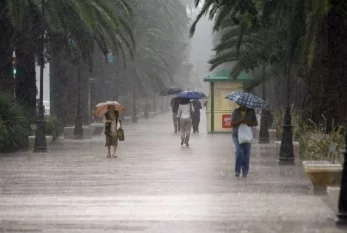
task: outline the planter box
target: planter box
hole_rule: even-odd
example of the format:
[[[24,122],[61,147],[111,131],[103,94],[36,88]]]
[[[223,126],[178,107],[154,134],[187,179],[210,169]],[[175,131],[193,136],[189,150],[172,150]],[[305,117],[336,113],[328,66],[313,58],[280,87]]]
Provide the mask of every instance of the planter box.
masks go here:
[[[300,151],[300,146],[299,142],[295,141],[293,143],[294,155],[297,156],[299,155]],[[281,141],[275,141],[277,151],[278,155],[280,151]]]
[[[95,128],[90,126],[83,126],[83,138],[86,139],[92,139],[92,138]],[[74,126],[70,127],[64,127],[64,139],[74,139]]]
[[[28,136],[28,150],[30,151],[34,151],[35,144],[35,140],[36,136]],[[46,138],[46,145],[47,147],[52,144],[53,138],[53,136],[49,135],[47,135]]]
[[[341,164],[333,164],[328,161],[303,161],[303,165],[306,173],[315,189],[324,189],[328,186],[332,186],[335,187],[339,186],[341,182],[342,168]]]
[[[330,199],[333,205],[333,206],[337,208],[338,206],[339,199],[340,195],[340,187],[334,187],[328,186],[327,188],[327,192]]]

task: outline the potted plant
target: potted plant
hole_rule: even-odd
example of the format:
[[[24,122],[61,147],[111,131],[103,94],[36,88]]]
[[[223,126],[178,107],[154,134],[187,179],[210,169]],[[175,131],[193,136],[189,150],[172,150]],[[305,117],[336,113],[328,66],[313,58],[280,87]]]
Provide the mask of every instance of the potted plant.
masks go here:
[[[342,161],[342,153],[341,153],[344,142],[343,141],[344,137],[343,136],[344,127],[339,127],[337,130],[329,134],[325,134],[320,131],[314,131],[307,134],[303,137],[301,141],[305,142],[305,147],[301,152],[301,156],[305,159],[303,162],[304,169],[312,184],[315,189],[324,189],[328,186],[332,186],[334,187],[339,185],[341,181],[342,166],[340,162]]]

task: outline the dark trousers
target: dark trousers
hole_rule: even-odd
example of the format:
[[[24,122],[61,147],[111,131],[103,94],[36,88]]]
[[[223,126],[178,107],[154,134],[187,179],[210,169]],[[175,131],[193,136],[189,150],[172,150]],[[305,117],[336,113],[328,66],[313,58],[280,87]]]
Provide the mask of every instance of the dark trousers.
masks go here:
[[[193,132],[198,132],[199,130],[200,117],[200,113],[196,114],[192,114],[192,120]]]

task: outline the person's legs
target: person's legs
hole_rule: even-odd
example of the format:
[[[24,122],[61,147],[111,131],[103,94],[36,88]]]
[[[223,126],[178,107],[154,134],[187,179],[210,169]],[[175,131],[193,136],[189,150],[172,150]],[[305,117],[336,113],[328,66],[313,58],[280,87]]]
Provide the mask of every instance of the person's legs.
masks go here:
[[[185,135],[186,137],[185,132],[185,119],[182,119],[181,117],[180,122],[180,128],[181,140],[181,144],[182,146],[185,139]]]
[[[189,141],[191,132],[192,124],[192,119],[190,118],[188,119],[186,119],[186,129],[185,127],[186,133],[185,142],[186,146],[189,146]]]
[[[192,122],[193,132],[194,134],[197,130],[196,129],[196,115],[194,114],[192,114]]]
[[[243,177],[247,177],[249,169],[250,158],[251,144],[249,143],[244,143],[246,144],[242,144],[243,155],[242,156],[242,166],[241,164],[242,173]]]
[[[106,146],[108,151],[107,156],[107,157],[111,157],[110,149],[111,145],[109,138],[109,137],[107,134],[106,136],[105,140],[106,138],[105,146]]]
[[[241,171],[242,154],[242,153],[239,142],[238,137],[237,135],[232,135],[233,141],[234,141],[235,149],[235,175],[238,176],[239,176],[239,175]]]
[[[196,120],[196,132],[199,132],[200,116],[200,112],[198,115],[197,113]]]
[[[174,132],[177,133],[177,123],[178,125],[177,113],[173,113],[173,120],[174,128]]]
[[[112,156],[113,158],[117,158],[116,154],[118,145],[118,136],[116,135],[114,136],[112,136],[113,153]]]

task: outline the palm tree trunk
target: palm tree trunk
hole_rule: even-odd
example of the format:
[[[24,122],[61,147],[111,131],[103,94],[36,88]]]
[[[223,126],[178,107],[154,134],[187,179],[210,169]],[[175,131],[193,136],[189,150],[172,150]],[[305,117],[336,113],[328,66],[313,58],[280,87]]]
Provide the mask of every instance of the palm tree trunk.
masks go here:
[[[14,86],[14,82],[12,74],[12,51],[11,40],[13,31],[11,23],[8,15],[7,0],[2,0],[0,3],[0,32],[1,30],[0,37],[0,52],[1,50],[0,59],[0,92],[7,92],[13,95]]]
[[[36,92],[37,94],[36,81],[35,60],[34,51],[27,46],[23,43],[18,43],[16,46],[17,68],[16,83],[16,100],[20,102],[24,106],[26,110],[30,115],[31,121],[35,120],[36,114]]]

